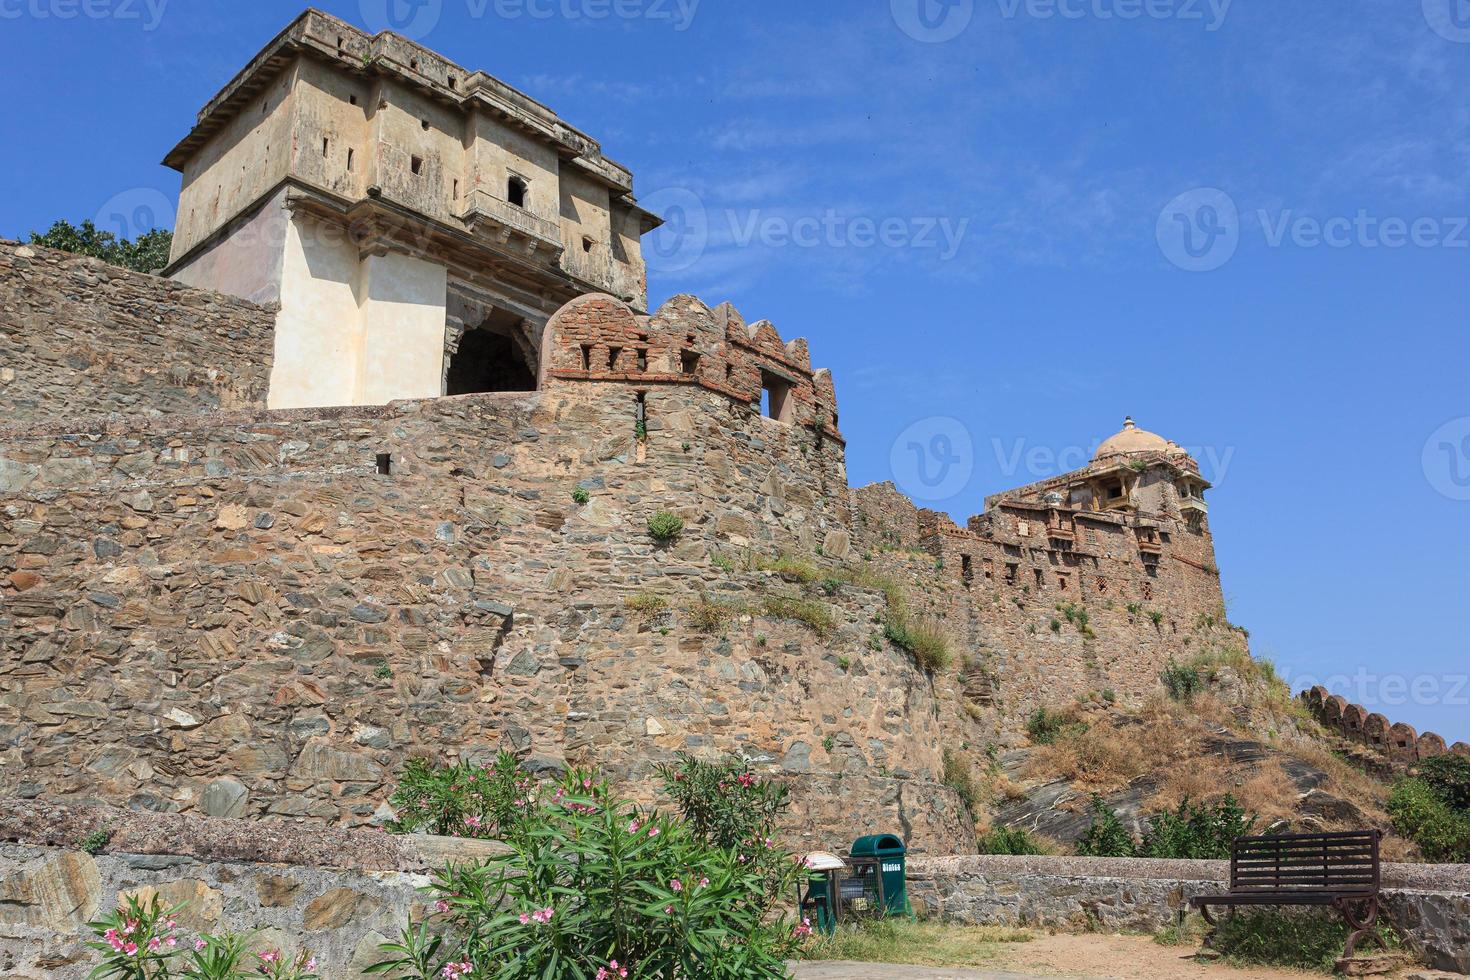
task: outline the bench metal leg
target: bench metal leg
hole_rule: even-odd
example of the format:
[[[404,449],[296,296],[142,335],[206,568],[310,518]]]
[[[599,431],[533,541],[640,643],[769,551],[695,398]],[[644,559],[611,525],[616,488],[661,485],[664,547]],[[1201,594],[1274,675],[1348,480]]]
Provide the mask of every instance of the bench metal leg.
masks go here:
[[[1373,943],[1386,951],[1387,947],[1377,929],[1379,910],[1379,901],[1377,897],[1364,900],[1346,900],[1340,899],[1334,902],[1334,906],[1353,931],[1349,937],[1346,945],[1345,958],[1350,959],[1355,956],[1358,946],[1365,939],[1371,939]],[[1362,917],[1355,916],[1353,908],[1355,901],[1360,901],[1364,907],[1364,913]]]

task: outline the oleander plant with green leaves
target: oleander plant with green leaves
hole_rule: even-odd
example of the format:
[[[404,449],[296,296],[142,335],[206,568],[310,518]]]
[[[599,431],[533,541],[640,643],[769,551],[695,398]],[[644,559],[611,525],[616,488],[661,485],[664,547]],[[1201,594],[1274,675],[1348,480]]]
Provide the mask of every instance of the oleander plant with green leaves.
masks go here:
[[[708,768],[688,759],[663,774],[677,802],[687,805],[694,801],[682,788],[729,776],[739,791],[727,794],[732,810],[744,799],[765,799],[761,817],[667,812],[635,805],[590,773],[572,773],[559,783],[526,787],[531,806],[497,836],[509,848],[503,856],[442,869],[429,887],[433,913],[382,947],[384,957],[367,972],[397,980],[614,980],[726,980],[788,977],[786,961],[797,954],[810,928],[778,913],[807,872],[802,861],[776,844],[774,821],[786,804],[783,792],[730,765]]]

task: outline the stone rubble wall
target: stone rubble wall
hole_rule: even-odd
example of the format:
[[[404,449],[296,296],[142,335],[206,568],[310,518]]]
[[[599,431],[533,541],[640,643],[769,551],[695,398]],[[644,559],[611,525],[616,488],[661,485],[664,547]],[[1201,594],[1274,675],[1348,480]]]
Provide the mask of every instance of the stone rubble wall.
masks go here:
[[[541,394],[468,396],[361,409],[94,420],[76,429],[43,425],[0,430],[0,468],[37,475],[0,513],[0,793],[65,800],[99,800],[144,809],[362,824],[382,820],[396,774],[412,753],[481,759],[509,747],[540,769],[593,765],[651,798],[654,766],[681,751],[746,754],[794,787],[793,829],[813,846],[843,846],[865,829],[893,829],[935,853],[973,848],[955,793],[941,785],[942,701],[953,681],[927,677],[900,649],[870,646],[882,594],[845,586],[824,597],[837,625],[828,637],[762,611],[769,596],[806,594],[774,574],[722,570],[715,555],[826,553],[834,563],[851,559],[841,444],[733,407],[725,397],[687,384],[647,392],[647,440],[637,438],[629,387],[560,382]],[[708,637],[690,626],[701,596],[750,609]],[[665,508],[685,518],[685,535],[668,547],[650,540],[646,518]],[[624,605],[643,592],[664,598],[668,610],[645,615]]]
[[[1183,661],[1211,651],[1248,650],[1248,638],[1224,621],[1219,575],[1173,557],[1190,534],[1180,528],[1152,573],[1141,560],[1130,530],[1124,543],[1089,545],[1087,555],[1059,549],[1046,539],[1044,514],[1022,538],[989,538],[958,528],[947,516],[918,508],[888,483],[854,490],[854,547],[896,578],[927,583],[919,591],[926,614],[955,637],[957,649],[969,659],[962,681],[965,712],[995,744],[1012,747],[1024,744],[1024,721],[1039,707],[1058,709],[1077,699],[1111,692],[1119,704],[1135,708],[1161,689],[1159,677],[1171,658]],[[1089,633],[1063,611],[1069,607],[1087,612]],[[1008,563],[1019,566],[1013,580],[1006,572]]]
[[[1176,923],[1192,897],[1228,891],[1229,862],[1027,857],[972,856],[916,859],[908,864],[909,895],[916,909],[953,922],[1084,931],[1102,929],[1113,931],[1152,932]],[[1438,969],[1470,973],[1470,866],[1384,865],[1385,915],[1423,961]]]
[[[193,289],[158,277],[135,273],[98,260],[0,239],[0,417],[9,425],[86,414],[156,414],[264,407],[272,361],[275,312],[229,296]],[[14,476],[0,469],[0,494],[22,489]]]
[[[196,935],[261,930],[252,943],[256,952],[277,947],[290,955],[306,949],[319,958],[321,975],[332,980],[356,980],[380,956],[378,945],[431,913],[428,900],[420,891],[445,864],[483,859],[504,849],[493,842],[327,830],[250,821],[140,814],[106,809],[37,805],[7,799],[0,806],[0,900],[0,976],[17,980],[81,980],[98,961],[85,944],[88,922],[106,915],[129,895],[158,895],[169,905],[187,903],[178,918],[180,938],[188,944]],[[112,835],[105,852],[95,856],[76,849],[76,840],[103,827]]]
[[[1449,746],[1443,737],[1431,732],[1419,734],[1414,727],[1404,723],[1393,723],[1385,716],[1349,702],[1343,696],[1331,694],[1325,687],[1317,686],[1301,694],[1301,700],[1317,720],[1331,732],[1381,754],[1393,768],[1402,769],[1411,768],[1421,761],[1450,753],[1470,757],[1470,746],[1461,741]]]

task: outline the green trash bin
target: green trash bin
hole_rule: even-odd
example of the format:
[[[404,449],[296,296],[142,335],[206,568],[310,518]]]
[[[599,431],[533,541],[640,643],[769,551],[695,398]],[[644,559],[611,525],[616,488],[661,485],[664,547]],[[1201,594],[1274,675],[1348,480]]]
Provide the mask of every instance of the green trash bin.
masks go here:
[[[888,833],[861,837],[852,844],[851,853],[854,870],[864,877],[872,875],[882,907],[882,915],[901,916],[910,914],[906,885],[905,843],[898,837]]]

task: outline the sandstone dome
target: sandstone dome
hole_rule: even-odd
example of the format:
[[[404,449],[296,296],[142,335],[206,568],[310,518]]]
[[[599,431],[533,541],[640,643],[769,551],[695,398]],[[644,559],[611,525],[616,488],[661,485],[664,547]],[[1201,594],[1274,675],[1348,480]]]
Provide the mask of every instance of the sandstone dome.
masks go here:
[[[1102,442],[1093,459],[1101,459],[1109,456],[1148,452],[1167,452],[1177,447],[1163,437],[1149,431],[1138,428],[1132,417],[1128,417],[1121,431]]]

